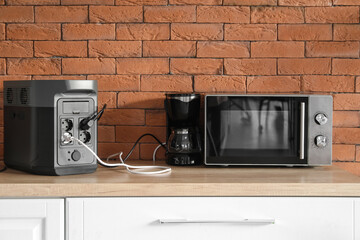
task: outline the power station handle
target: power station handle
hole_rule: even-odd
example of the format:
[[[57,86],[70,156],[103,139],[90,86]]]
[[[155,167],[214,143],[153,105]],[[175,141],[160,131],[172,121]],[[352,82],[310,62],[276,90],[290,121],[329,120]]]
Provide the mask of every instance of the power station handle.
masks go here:
[[[189,224],[200,223],[219,224],[275,224],[275,219],[250,219],[230,220],[197,220],[179,219],[160,219],[158,220],[160,224]]]
[[[305,157],[305,102],[301,102],[300,105],[300,147],[299,151],[300,159],[304,159]]]

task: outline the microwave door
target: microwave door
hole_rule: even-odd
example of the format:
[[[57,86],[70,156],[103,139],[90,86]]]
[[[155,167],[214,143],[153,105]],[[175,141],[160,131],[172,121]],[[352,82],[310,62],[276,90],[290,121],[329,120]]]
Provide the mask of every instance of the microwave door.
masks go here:
[[[210,96],[207,100],[206,127],[207,136],[206,143],[206,163],[230,164],[301,164],[305,162],[305,102],[300,103],[299,99],[288,97],[260,97],[228,96],[225,101],[223,96],[221,104]]]

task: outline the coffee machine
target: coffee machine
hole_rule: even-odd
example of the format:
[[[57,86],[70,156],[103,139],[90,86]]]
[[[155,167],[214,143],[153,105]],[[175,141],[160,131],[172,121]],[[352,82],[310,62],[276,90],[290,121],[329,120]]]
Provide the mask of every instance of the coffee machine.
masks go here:
[[[202,149],[202,143],[200,135],[199,121],[200,107],[200,94],[166,94],[165,105],[167,119],[166,152],[167,159],[166,162],[170,165],[198,165],[203,162]]]

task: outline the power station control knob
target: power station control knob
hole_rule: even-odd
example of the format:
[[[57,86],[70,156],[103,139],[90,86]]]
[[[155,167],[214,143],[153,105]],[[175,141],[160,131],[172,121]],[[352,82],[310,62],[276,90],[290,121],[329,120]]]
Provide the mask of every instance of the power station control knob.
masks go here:
[[[315,120],[317,124],[322,125],[326,124],[328,120],[327,116],[326,115],[322,113],[318,113],[315,117]]]
[[[322,135],[318,135],[317,137],[316,135],[315,142],[316,146],[320,148],[322,148],[326,147],[327,143],[327,137],[326,137]]]
[[[71,155],[72,160],[76,161],[80,160],[81,156],[81,154],[78,150],[74,150]]]

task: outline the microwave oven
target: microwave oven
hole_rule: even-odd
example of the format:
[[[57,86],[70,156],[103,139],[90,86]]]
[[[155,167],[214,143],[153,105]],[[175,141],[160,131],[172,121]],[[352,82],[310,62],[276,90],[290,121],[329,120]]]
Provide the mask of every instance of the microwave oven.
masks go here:
[[[332,96],[326,95],[205,95],[205,133],[204,160],[206,165],[247,165],[308,166],[331,165],[332,161],[332,119],[333,103]]]

